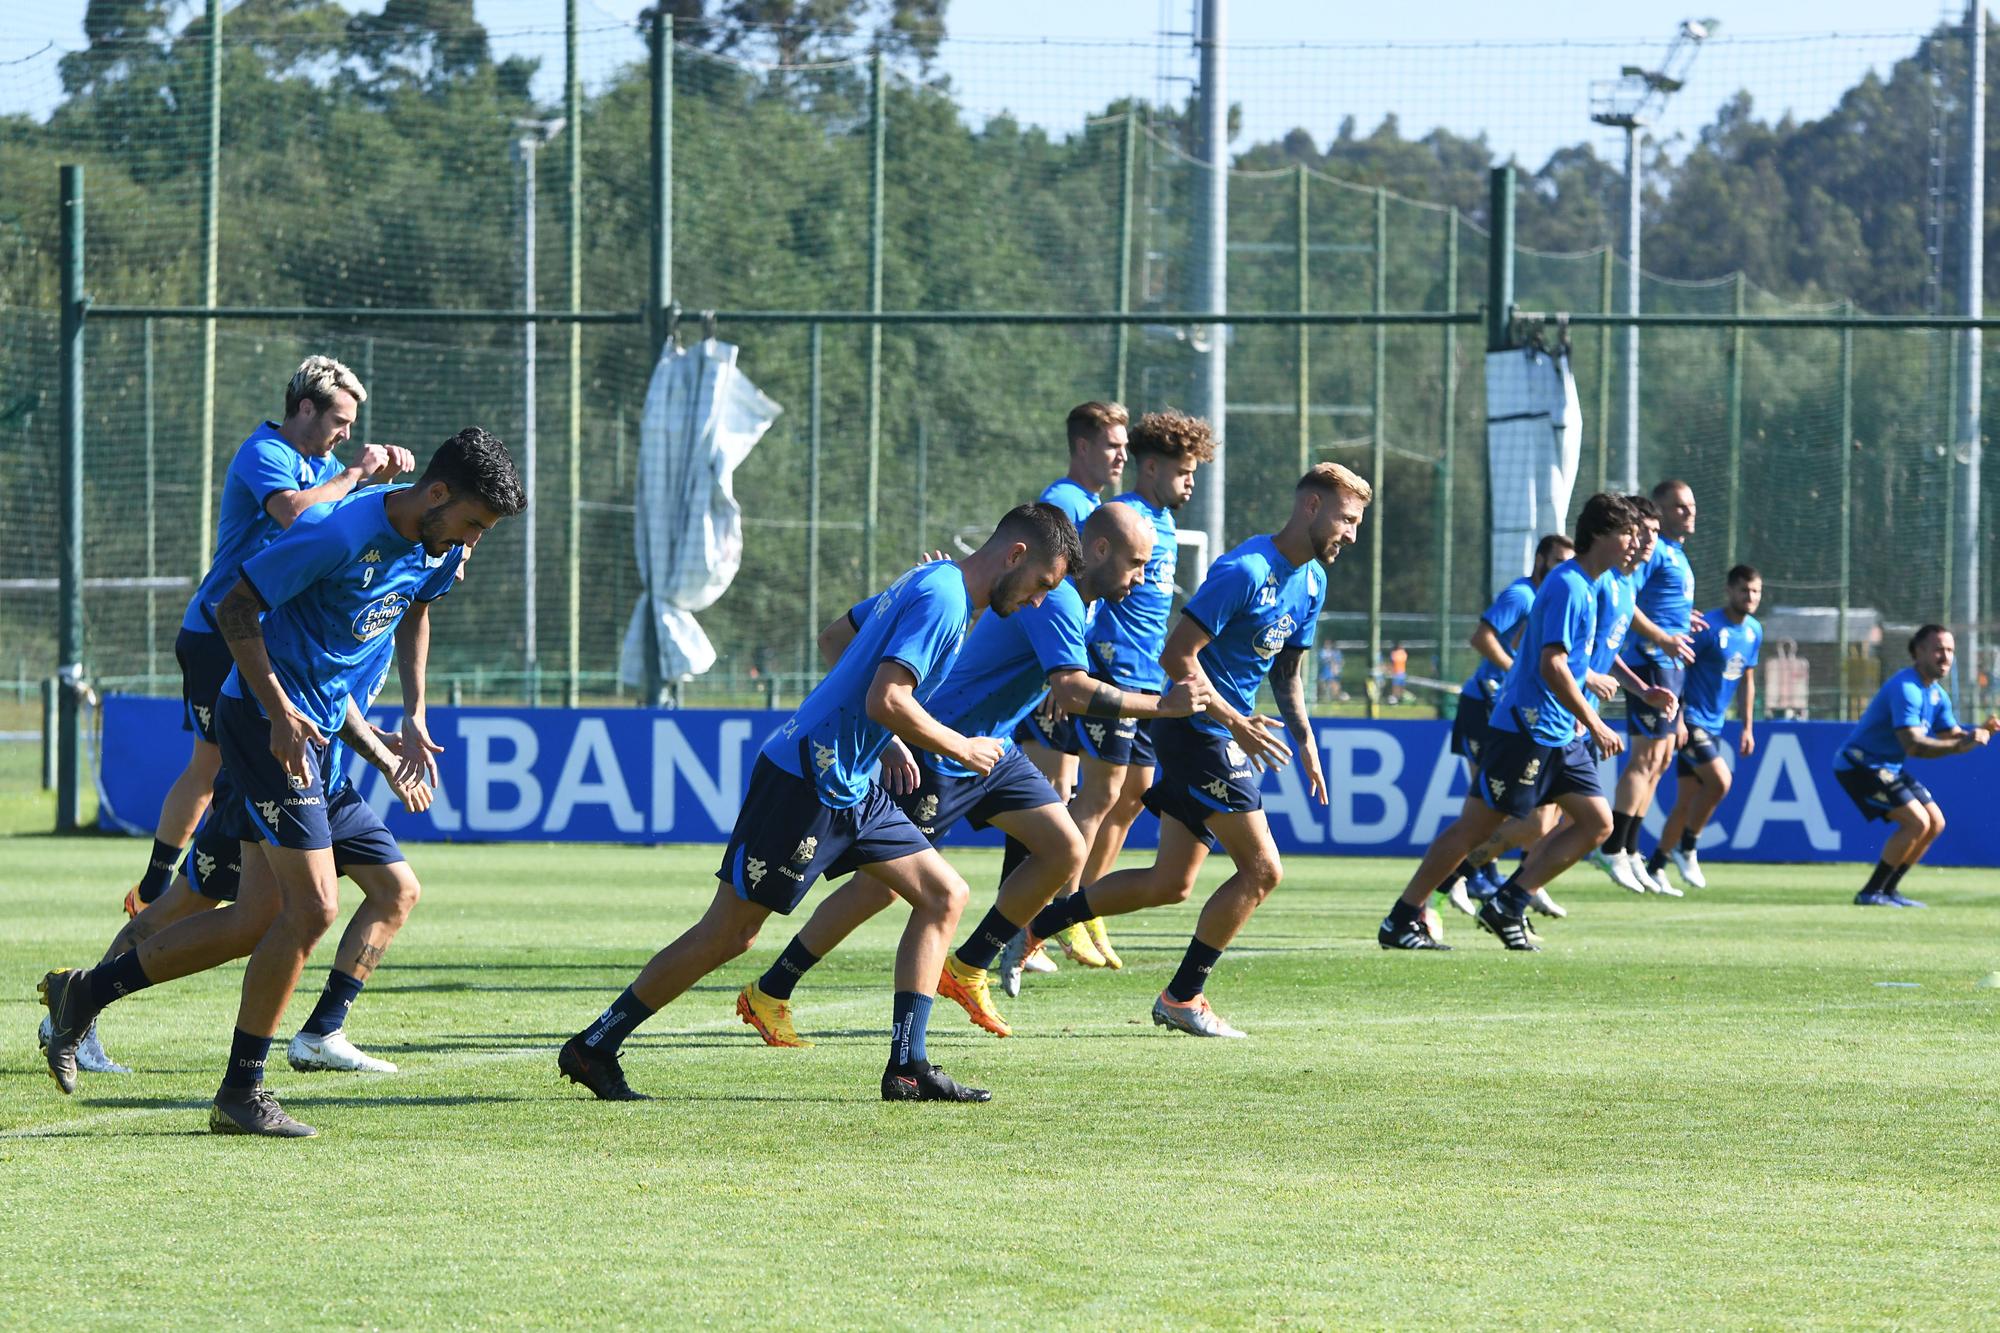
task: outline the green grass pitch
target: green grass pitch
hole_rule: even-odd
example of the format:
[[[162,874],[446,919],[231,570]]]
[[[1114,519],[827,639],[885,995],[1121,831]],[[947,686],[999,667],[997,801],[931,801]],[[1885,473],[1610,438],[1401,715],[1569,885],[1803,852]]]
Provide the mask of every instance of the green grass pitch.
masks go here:
[[[878,921],[812,975],[796,997],[811,1051],[767,1050],[732,1015],[731,997],[790,937],[775,920],[753,953],[657,1017],[626,1047],[628,1072],[653,1103],[600,1105],[555,1077],[553,1054],[708,897],[713,849],[415,847],[427,897],[352,1016],[357,1042],[402,1064],[396,1076],[295,1075],[274,1058],[273,1086],[323,1137],[300,1144],[217,1139],[203,1131],[241,976],[236,966],[134,997],[106,1016],[106,1044],[140,1071],[59,1096],[34,1051],[34,980],[47,966],[92,961],[117,924],[116,901],[142,850],[133,840],[0,837],[2,1323],[9,1327],[973,1326],[1976,1326],[2000,1319],[2000,995],[1975,983],[2000,964],[2000,885],[1990,873],[1921,871],[1907,884],[1931,912],[1864,911],[1845,905],[1859,872],[1712,865],[1714,887],[1683,902],[1629,899],[1586,871],[1556,886],[1573,917],[1545,927],[1546,954],[1513,957],[1450,914],[1451,955],[1385,955],[1372,931],[1406,864],[1303,858],[1217,972],[1211,995],[1252,1040],[1206,1043],[1154,1029],[1147,1014],[1194,921],[1187,907],[1111,922],[1126,972],[1061,971],[1001,1006],[1020,1035],[993,1040],[940,1003],[931,1052],[953,1074],[996,1090],[988,1107],[886,1106],[877,1100],[896,922]],[[957,854],[981,908],[998,858]],[[287,1017],[293,1031],[323,976],[328,942]]]

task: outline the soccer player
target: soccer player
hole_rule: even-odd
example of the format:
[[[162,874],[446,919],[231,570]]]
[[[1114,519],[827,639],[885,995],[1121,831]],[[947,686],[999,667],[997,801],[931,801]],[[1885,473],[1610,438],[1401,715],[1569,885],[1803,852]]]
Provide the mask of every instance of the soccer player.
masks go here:
[[[1109,502],[1132,505],[1154,528],[1154,543],[1140,587],[1120,602],[1102,606],[1085,634],[1093,675],[1121,690],[1159,694],[1167,687],[1161,657],[1167,639],[1177,568],[1178,542],[1174,512],[1191,498],[1197,467],[1215,457],[1216,443],[1209,422],[1174,411],[1147,413],[1129,432],[1128,448],[1138,467],[1135,488]],[[1079,721],[1075,729],[1080,755],[1080,782],[1070,810],[1088,848],[1078,883],[1087,886],[1111,871],[1153,779],[1154,749],[1147,721],[1131,717]],[[1095,914],[1079,917],[1106,966],[1122,966]]]
[[[1184,717],[1205,705],[1208,689],[1195,679],[1178,681],[1164,696],[1122,691],[1090,677],[1082,639],[1087,608],[1100,601],[1115,602],[1138,584],[1152,547],[1152,529],[1130,505],[1099,508],[1082,525],[1082,558],[1069,577],[1037,606],[1024,607],[1008,617],[983,616],[969,635],[958,665],[927,706],[941,724],[966,736],[1008,737],[1046,693],[1063,712],[1080,717]],[[1004,877],[992,909],[945,963],[938,992],[960,1004],[976,1024],[1002,1038],[1012,1032],[991,1001],[988,971],[1017,934],[1082,865],[1082,837],[1054,789],[1015,746],[985,775],[929,751],[915,757],[915,783],[892,779],[910,758],[894,740],[883,758],[895,802],[934,846],[963,818],[975,828],[997,826],[1029,851]],[[863,922],[896,902],[894,890],[864,870],[827,897],[760,980],[744,987],[738,998],[737,1013],[773,1046],[802,1046],[791,1021],[789,1001],[798,980]],[[849,641],[874,608],[871,597],[829,628]]]
[[[1868,820],[1884,819],[1895,826],[1871,875],[1853,901],[1860,906],[1924,907],[1924,903],[1900,894],[1900,882],[1945,829],[1943,812],[1924,785],[1905,770],[1905,760],[1967,753],[1987,744],[2000,725],[2000,717],[1991,717],[1971,730],[1959,725],[1942,683],[1954,664],[1955,640],[1950,629],[1926,623],[1913,634],[1908,646],[1913,665],[1892,675],[1882,686],[1844,742],[1833,775]]]
[[[1477,920],[1512,950],[1535,950],[1524,920],[1530,894],[1553,879],[1604,837],[1611,819],[1597,773],[1597,756],[1619,754],[1624,743],[1584,700],[1597,629],[1601,577],[1636,552],[1642,522],[1624,497],[1600,492],[1587,501],[1577,523],[1576,555],[1546,576],[1531,605],[1521,649],[1495,697],[1477,777],[1458,818],[1434,840],[1406,888],[1378,929],[1378,944],[1388,949],[1445,949],[1422,920],[1429,898],[1466,856],[1511,819],[1523,820],[1540,805],[1558,804],[1574,823],[1540,845],[1546,855],[1528,858],[1479,910]]]
[[[1127,456],[1129,413],[1121,404],[1092,401],[1074,407],[1064,423],[1069,447],[1069,472],[1046,487],[1038,499],[1061,509],[1080,533],[1089,517],[1100,507],[1102,491],[1116,486],[1122,478]],[[1023,719],[1013,738],[1031,763],[1049,780],[1065,803],[1073,796],[1077,773],[1077,746],[1073,721],[1055,708],[1052,699]],[[1090,966],[1105,966],[1106,961],[1087,932],[1072,932],[1063,944]],[[1029,853],[1026,847],[1009,835],[1003,855],[1002,881],[1012,874]],[[1030,970],[1053,970],[1053,963],[1040,950],[1024,962]]]
[[[286,386],[284,421],[262,423],[239,447],[227,471],[220,496],[214,560],[185,611],[175,646],[183,681],[184,729],[194,732],[193,754],[163,800],[147,869],[125,898],[128,917],[165,891],[183,850],[203,817],[220,760],[213,723],[216,693],[234,663],[215,623],[216,607],[234,584],[243,561],[266,546],[310,506],[347,496],[356,486],[386,483],[415,464],[407,448],[365,444],[356,463],[343,468],[332,452],[347,440],[367,390],[348,367],[329,356],[308,356]],[[79,1058],[93,1060],[93,1040]]]
[[[1290,762],[1296,749],[1308,790],[1323,805],[1328,800],[1317,748],[1305,707],[1303,670],[1326,594],[1327,569],[1354,540],[1372,492],[1370,484],[1340,464],[1320,463],[1297,483],[1293,510],[1281,530],[1249,539],[1216,562],[1184,609],[1161,655],[1170,676],[1206,681],[1212,692],[1206,711],[1181,719],[1160,719],[1153,728],[1160,762],[1159,780],[1144,794],[1145,805],[1160,817],[1160,844],[1151,867],[1114,872],[1042,910],[1028,928],[1031,942],[1081,920],[1187,901],[1210,850],[1225,849],[1235,868],[1205,903],[1179,969],[1152,1005],[1153,1023],[1201,1037],[1237,1038],[1246,1035],[1215,1013],[1205,993],[1206,981],[1222,954],[1282,877],[1281,861],[1263,810],[1257,771]],[[1255,714],[1256,695],[1268,674],[1291,744],[1274,732],[1275,720]]]
[[[1678,699],[1683,686],[1685,665],[1694,655],[1688,635],[1699,627],[1694,622],[1694,579],[1683,545],[1694,532],[1698,507],[1687,483],[1670,479],[1657,483],[1650,494],[1660,513],[1660,533],[1652,554],[1637,571],[1638,591],[1634,630],[1621,655],[1647,685],[1659,685]],[[1631,740],[1630,755],[1616,786],[1611,827],[1601,846],[1607,872],[1622,887],[1630,888],[1627,876],[1648,890],[1671,894],[1673,886],[1648,874],[1636,850],[1641,825],[1675,750],[1679,723],[1664,710],[1634,702],[1627,710],[1627,727]]]
[[[1647,866],[1650,876],[1659,881],[1670,858],[1687,888],[1706,888],[1697,850],[1700,833],[1730,788],[1732,775],[1718,744],[1731,698],[1738,698],[1741,727],[1737,753],[1746,758],[1754,753],[1755,671],[1764,633],[1754,614],[1761,601],[1762,584],[1759,572],[1749,565],[1736,565],[1726,575],[1726,604],[1706,616],[1706,626],[1694,636],[1695,660],[1687,670],[1683,708],[1687,737],[1677,757],[1677,799]]]
[[[309,954],[338,912],[338,896],[325,737],[347,716],[353,693],[375,679],[384,637],[393,634],[404,710],[398,776],[405,783],[422,774],[435,787],[435,744],[428,734],[425,691],[430,602],[449,590],[464,552],[500,521],[526,507],[521,482],[504,444],[478,428],[466,428],[440,446],[415,486],[376,488],[355,496],[247,560],[215,617],[237,662],[217,697],[217,735],[245,831],[245,879],[267,873],[276,885],[278,910],[250,953],[229,1060],[208,1119],[214,1133],[306,1138],[317,1132],[288,1115],[262,1084],[267,1053]],[[50,974],[42,984],[55,1029],[48,1053],[51,1070],[66,1090],[74,1084],[73,1046],[93,1008],[147,980],[135,952],[100,972]]]
[[[1468,642],[1482,660],[1462,685],[1453,720],[1450,750],[1465,759],[1469,776],[1476,776],[1494,696],[1513,663],[1535,593],[1549,572],[1572,556],[1574,547],[1566,535],[1547,534],[1539,540],[1530,574],[1517,578],[1503,588],[1481,617]],[[1451,900],[1469,915],[1476,911],[1469,897],[1461,899],[1468,889],[1484,889],[1478,896],[1491,896],[1501,882],[1493,872],[1496,860],[1480,865],[1461,863],[1450,892]]]
[[[927,1060],[926,1029],[945,953],[969,892],[961,879],[871,775],[892,734],[909,746],[939,755],[978,775],[990,774],[1005,755],[1005,743],[988,736],[968,736],[942,725],[926,708],[958,658],[971,615],[983,610],[1002,620],[1041,601],[1061,583],[1077,543],[1075,529],[1056,507],[1038,502],[1008,511],[985,544],[963,559],[918,565],[889,585],[834,666],[787,721],[765,742],[717,875],[718,889],[703,918],[657,954],[603,1013],[565,1043],[558,1055],[558,1071],[605,1101],[640,1099],[624,1079],[618,1048],[640,1024],[708,974],[747,951],[770,913],[790,914],[820,876],[866,870],[911,904],[912,913],[897,954],[890,1056],[880,1086],[885,1101],[987,1101],[989,1092],[960,1085]]]

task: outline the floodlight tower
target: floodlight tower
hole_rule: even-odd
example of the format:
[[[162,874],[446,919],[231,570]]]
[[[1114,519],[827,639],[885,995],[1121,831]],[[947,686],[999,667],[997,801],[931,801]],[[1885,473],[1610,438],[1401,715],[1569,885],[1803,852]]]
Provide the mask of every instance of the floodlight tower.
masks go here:
[[[1628,314],[1639,313],[1640,271],[1641,168],[1637,152],[1638,130],[1658,119],[1672,95],[1682,89],[1702,43],[1718,28],[1718,19],[1683,20],[1658,70],[1632,65],[1623,66],[1619,79],[1594,82],[1591,89],[1591,119],[1598,124],[1622,128],[1625,136],[1625,171],[1627,182]],[[1635,493],[1639,488],[1638,444],[1638,326],[1627,326],[1625,344],[1626,433],[1624,490]]]

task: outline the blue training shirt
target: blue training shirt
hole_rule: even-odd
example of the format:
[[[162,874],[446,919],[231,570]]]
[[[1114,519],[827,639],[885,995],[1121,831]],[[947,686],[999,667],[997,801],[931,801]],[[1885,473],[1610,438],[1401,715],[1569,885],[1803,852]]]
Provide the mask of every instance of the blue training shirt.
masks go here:
[[[325,790],[328,797],[336,796],[349,785],[348,762],[353,751],[343,739],[336,735],[329,737],[330,744],[325,765]],[[384,654],[385,659],[372,681],[353,701],[364,719],[386,685],[392,664],[388,654]]]
[[[1062,510],[1079,532],[1087,519],[1102,503],[1099,493],[1087,489],[1065,475],[1047,486],[1038,498],[1042,502],[1051,504]]]
[[[1925,685],[1913,666],[1897,672],[1884,683],[1844,742],[1835,768],[1871,767],[1892,772],[1900,771],[1908,757],[1896,733],[1910,727],[1932,735],[1959,730],[1959,725],[1942,681]]]
[[[1502,644],[1511,653],[1517,653],[1522,631],[1536,591],[1533,579],[1524,576],[1507,584],[1482,616],[1482,622],[1491,627]],[[1497,691],[1505,672],[1482,656],[1478,665],[1464,683],[1460,694],[1489,701]]]
[[[1606,571],[1597,584],[1597,623],[1592,645],[1590,670],[1600,674],[1609,674],[1631,627],[1637,592],[1636,577],[1615,569]],[[1596,695],[1586,692],[1586,698],[1595,710],[1601,711],[1603,703]]]
[[[265,508],[269,496],[282,492],[310,490],[335,477],[343,467],[331,454],[316,459],[302,454],[281,436],[277,424],[266,421],[240,445],[227,470],[219,501],[215,553],[210,567],[184,613],[181,628],[196,632],[217,633],[213,613],[236,582],[244,561],[270,544],[286,529]]]
[[[1634,573],[1638,583],[1637,607],[1663,631],[1674,636],[1689,633],[1694,605],[1694,577],[1682,544],[1662,535],[1656,540],[1652,554]],[[1649,640],[1635,638],[1624,653],[1629,664],[1644,661],[1663,667],[1678,665],[1664,650]]]
[[[1568,669],[1580,685],[1589,668],[1596,630],[1598,587],[1574,558],[1550,573],[1537,591],[1520,648],[1494,702],[1489,725],[1504,731],[1527,731],[1540,746],[1566,747],[1574,737],[1579,720],[1559,701],[1541,674],[1541,657],[1546,648],[1559,645],[1566,653]]]
[[[962,659],[927,705],[936,720],[969,737],[993,737],[1010,746],[1013,731],[1046,696],[1049,675],[1063,670],[1088,671],[1084,642],[1085,606],[1073,580],[1067,579],[1045,596],[1040,606],[1024,605],[1004,619],[990,611],[982,616],[967,636]],[[938,773],[955,777],[974,777],[973,771],[943,756],[933,756],[928,762]]]
[[[1101,605],[1085,636],[1095,673],[1124,689],[1163,692],[1167,684],[1159,660],[1167,638],[1177,570],[1177,528],[1172,508],[1152,505],[1135,492],[1128,492],[1109,502],[1130,504],[1151,521],[1155,534],[1154,547],[1144,567],[1142,582],[1122,601]]]
[[[1707,628],[1693,637],[1697,656],[1686,672],[1683,699],[1683,712],[1689,725],[1718,733],[1724,725],[1726,713],[1745,672],[1757,665],[1764,633],[1755,616],[1746,616],[1739,625],[1730,621],[1724,608],[1706,614]]]
[[[841,810],[858,804],[870,790],[872,771],[891,733],[868,717],[866,701],[880,663],[894,660],[916,677],[915,699],[926,706],[945,680],[964,642],[971,611],[970,597],[957,564],[939,560],[909,569],[876,598],[842,657],[780,728],[764,743],[761,753],[793,776],[811,778],[824,805]]]
[[[1315,559],[1297,567],[1286,561],[1270,535],[1260,535],[1243,542],[1214,564],[1183,612],[1212,636],[1197,657],[1218,697],[1240,714],[1254,713],[1258,691],[1280,649],[1311,647],[1326,591],[1326,573]],[[1229,730],[1207,712],[1192,715],[1189,720],[1196,729],[1225,738]]]
[[[240,574],[264,602],[263,639],[273,669],[290,703],[327,736],[335,733],[344,719],[348,697],[373,682],[393,648],[393,631],[414,601],[431,601],[449,592],[465,550],[457,545],[435,559],[395,530],[386,514],[385,499],[404,485],[368,487],[336,502],[312,507],[275,541],[245,562]],[[254,698],[234,668],[221,688],[235,698]]]

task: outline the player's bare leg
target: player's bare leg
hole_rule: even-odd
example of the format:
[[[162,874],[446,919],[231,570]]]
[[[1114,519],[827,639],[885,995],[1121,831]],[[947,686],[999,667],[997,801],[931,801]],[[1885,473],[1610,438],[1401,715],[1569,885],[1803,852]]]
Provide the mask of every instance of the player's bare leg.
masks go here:
[[[311,1014],[288,1046],[287,1059],[295,1070],[396,1073],[395,1064],[358,1050],[344,1032],[347,1014],[389,946],[408,919],[421,893],[419,882],[406,861],[386,864],[351,866],[348,872],[363,892],[363,901],[344,930],[327,980]]]
[[[210,803],[213,785],[221,764],[219,745],[196,736],[189,759],[163,799],[154,834],[156,856],[162,855],[161,849],[174,849],[176,854],[192,840]],[[141,899],[141,886],[135,885],[125,898],[127,916],[135,916],[147,903]]]
[[[1706,882],[1700,868],[1696,847],[1700,834],[1731,787],[1731,774],[1726,762],[1718,757],[1698,765],[1683,773],[1678,783],[1675,803],[1667,818],[1654,852],[1647,862],[1648,871],[1657,877],[1663,873],[1666,862],[1672,860],[1683,880],[1692,888],[1706,888]]]
[[[136,948],[153,935],[185,919],[218,907],[221,903],[195,893],[184,876],[177,876],[162,895],[125,922],[107,949],[101,961],[108,962],[128,950]]]

